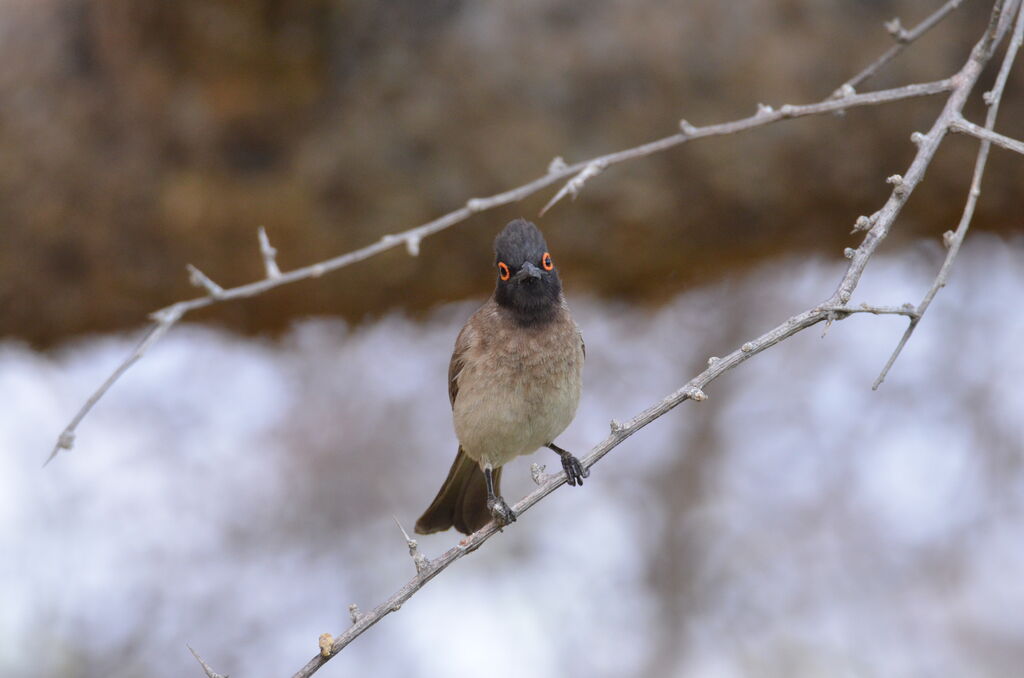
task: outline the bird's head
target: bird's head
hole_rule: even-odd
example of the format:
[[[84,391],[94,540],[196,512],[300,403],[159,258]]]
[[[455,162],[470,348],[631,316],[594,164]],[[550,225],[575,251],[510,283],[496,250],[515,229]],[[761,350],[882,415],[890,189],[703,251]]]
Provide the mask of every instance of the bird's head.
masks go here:
[[[541,232],[534,224],[523,219],[516,219],[508,224],[496,238],[494,243],[497,280],[495,299],[498,304],[513,311],[518,321],[523,324],[533,324],[542,323],[553,318],[560,304],[561,296],[561,283],[551,255]]]

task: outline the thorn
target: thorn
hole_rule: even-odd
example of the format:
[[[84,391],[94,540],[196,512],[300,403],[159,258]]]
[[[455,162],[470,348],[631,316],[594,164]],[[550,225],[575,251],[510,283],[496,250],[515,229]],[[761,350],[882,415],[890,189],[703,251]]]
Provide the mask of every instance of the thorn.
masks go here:
[[[429,562],[427,558],[418,552],[418,542],[410,537],[394,514],[393,519],[405,538],[409,553],[413,560],[417,571],[417,575],[421,575],[429,566]]]
[[[405,238],[406,248],[409,255],[414,257],[418,256],[420,249],[421,236],[417,234],[415,235],[410,235]]]
[[[67,429],[61,433],[56,444],[50,454],[41,466],[46,467],[59,453],[62,450],[71,450],[73,446],[75,438],[74,432]]]
[[[948,249],[952,247],[955,241],[956,236],[955,232],[951,230],[947,230],[943,235],[942,238],[944,246]]]
[[[277,250],[271,246],[264,227],[260,226],[258,229],[258,237],[260,246],[260,250],[263,257],[266,275],[267,279],[274,279],[280,277],[281,273],[275,259]]]
[[[211,297],[217,298],[221,297],[224,291],[223,288],[213,281],[196,267],[190,264],[186,264],[186,268],[189,272],[190,276],[190,282],[193,286],[205,288]]]
[[[689,137],[694,136],[697,132],[697,128],[684,119],[679,121],[679,126],[681,131],[683,135]]]
[[[757,103],[757,111],[756,115],[761,117],[765,116],[770,115],[775,111],[772,106],[761,103]]]
[[[69,450],[73,447],[75,436],[74,432],[66,430],[60,434],[57,444],[58,448]]]
[[[720,360],[720,358],[716,356],[712,356],[708,358],[707,363],[709,367]]]
[[[560,173],[567,169],[567,165],[561,156],[556,156],[550,163],[547,171],[549,174]]]
[[[615,419],[610,420],[610,430],[612,434],[619,433],[623,431],[625,427],[618,421]]]
[[[319,636],[318,643],[320,651],[320,655],[325,658],[329,658],[331,656],[334,639],[330,633],[324,633]]]

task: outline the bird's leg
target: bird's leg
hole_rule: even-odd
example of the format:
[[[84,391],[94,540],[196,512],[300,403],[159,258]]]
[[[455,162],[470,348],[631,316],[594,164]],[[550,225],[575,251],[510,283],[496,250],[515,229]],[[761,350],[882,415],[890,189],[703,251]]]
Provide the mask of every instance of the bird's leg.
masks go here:
[[[494,490],[493,471],[489,466],[483,469],[486,484],[487,496],[487,508],[498,523],[500,525],[506,525],[516,521],[516,515],[503,498],[497,495]]]
[[[579,485],[582,486],[584,478],[589,477],[589,469],[585,469],[577,458],[568,451],[563,449],[553,443],[549,443],[547,447],[558,454],[561,458],[562,464],[568,483],[573,486]]]

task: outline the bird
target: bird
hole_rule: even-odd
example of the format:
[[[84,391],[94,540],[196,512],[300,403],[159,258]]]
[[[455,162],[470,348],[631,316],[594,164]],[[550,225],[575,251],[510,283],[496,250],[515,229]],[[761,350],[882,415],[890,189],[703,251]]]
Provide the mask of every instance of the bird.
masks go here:
[[[562,293],[562,284],[544,237],[536,225],[522,218],[510,221],[494,239],[496,285],[492,296],[470,317],[458,335],[448,369],[448,391],[459,448],[444,483],[431,504],[415,524],[416,533],[429,534],[453,528],[469,536],[495,519],[501,527],[516,521],[516,516],[499,492],[502,467],[515,458],[546,447],[558,454],[569,485],[580,486],[589,473],[575,456],[553,442],[573,420],[580,400],[585,344]]]

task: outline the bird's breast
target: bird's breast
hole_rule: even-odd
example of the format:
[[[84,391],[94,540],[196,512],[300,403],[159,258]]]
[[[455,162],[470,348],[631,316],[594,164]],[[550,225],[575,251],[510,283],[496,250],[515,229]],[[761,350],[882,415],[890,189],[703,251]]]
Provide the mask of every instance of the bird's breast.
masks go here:
[[[498,322],[478,334],[478,339],[467,353],[464,367],[458,378],[459,393],[454,406],[455,429],[461,445],[469,456],[483,463],[498,467],[520,455],[530,453],[554,440],[573,420],[580,397],[583,356],[582,345],[577,328],[567,313],[542,327],[523,327]]]

